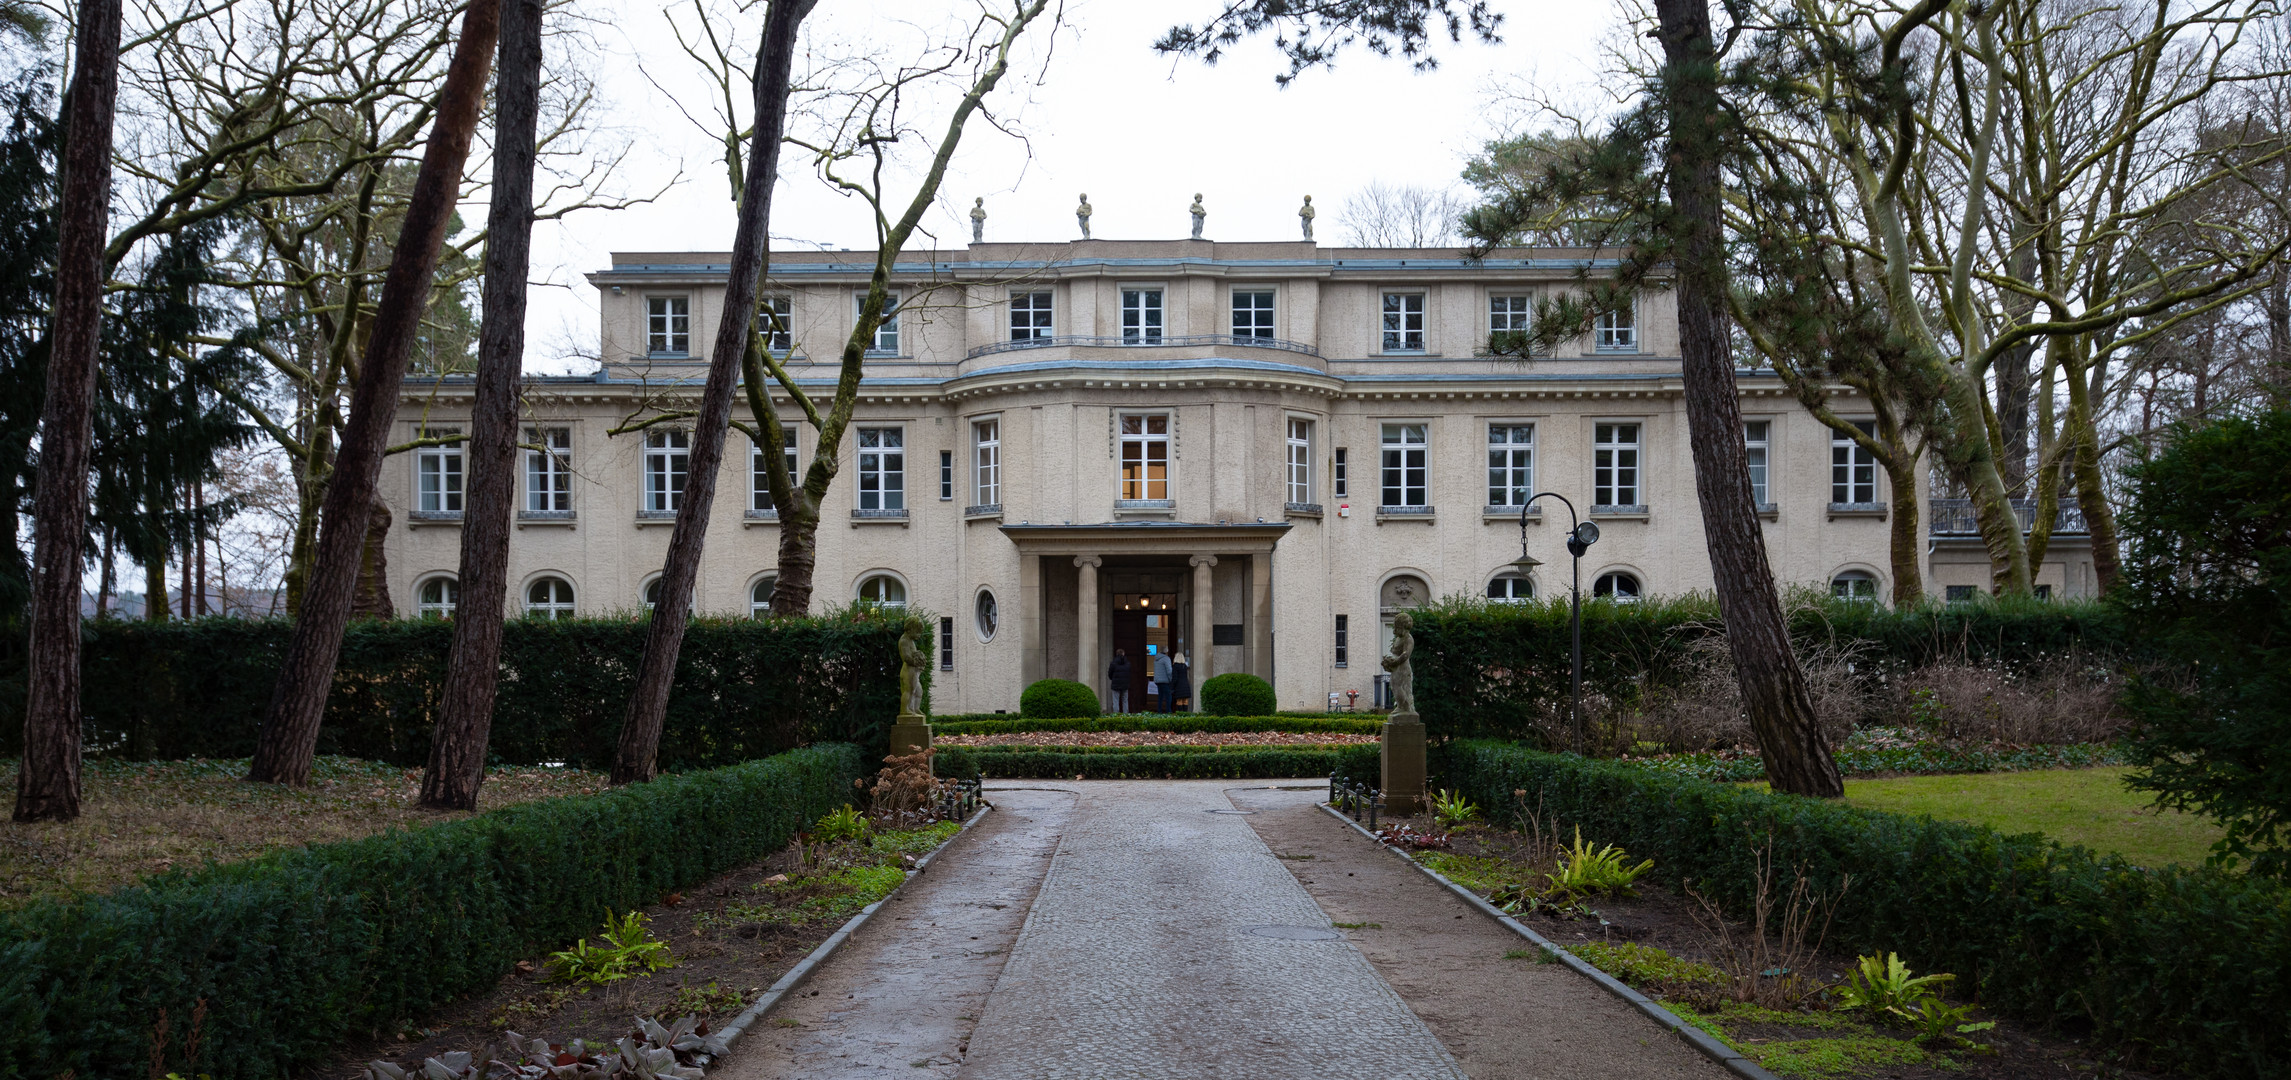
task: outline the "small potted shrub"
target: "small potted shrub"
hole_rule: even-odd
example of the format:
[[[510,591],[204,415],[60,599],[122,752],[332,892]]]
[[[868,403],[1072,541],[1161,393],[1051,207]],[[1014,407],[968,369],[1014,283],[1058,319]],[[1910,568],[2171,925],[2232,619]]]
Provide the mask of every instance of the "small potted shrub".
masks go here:
[[[1234,672],[1214,676],[1201,685],[1200,692],[1204,712],[1209,715],[1224,716],[1272,716],[1277,711],[1277,700],[1274,689],[1265,680],[1250,674]]]
[[[1096,694],[1083,684],[1065,679],[1048,678],[1034,682],[1022,692],[1020,716],[1029,719],[1092,719],[1100,716],[1101,706]]]

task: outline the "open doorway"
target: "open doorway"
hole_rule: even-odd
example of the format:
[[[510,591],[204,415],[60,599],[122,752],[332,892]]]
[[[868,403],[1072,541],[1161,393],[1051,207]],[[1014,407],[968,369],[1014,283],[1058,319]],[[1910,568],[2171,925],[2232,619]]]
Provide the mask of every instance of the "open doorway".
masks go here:
[[[1147,695],[1146,686],[1153,676],[1155,657],[1183,651],[1182,633],[1179,627],[1179,607],[1177,594],[1116,594],[1112,596],[1112,635],[1114,647],[1123,651],[1131,661],[1129,699],[1132,712],[1154,711],[1156,701]]]

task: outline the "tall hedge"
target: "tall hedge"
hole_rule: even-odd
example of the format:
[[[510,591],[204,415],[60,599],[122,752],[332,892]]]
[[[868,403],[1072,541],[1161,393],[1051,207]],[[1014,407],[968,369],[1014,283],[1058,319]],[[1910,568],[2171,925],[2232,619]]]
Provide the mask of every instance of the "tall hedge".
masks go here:
[[[1692,880],[1732,910],[1746,910],[1758,876],[1759,848],[1770,840],[1773,865],[1804,868],[1816,890],[1833,890],[1852,876],[1829,932],[1832,944],[1865,953],[1895,950],[1918,971],[1951,971],[1986,1006],[2034,1021],[2089,1029],[2097,1040],[2174,1069],[2221,1078],[2279,1077],[2291,1067],[2291,890],[2272,882],[2204,868],[2145,869],[2030,834],[2007,836],[1983,827],[1855,809],[1841,804],[1668,775],[1631,765],[1537,752],[1509,743],[1465,739],[1446,747],[1438,764],[1443,778],[1486,807],[1515,807],[1515,791],[1547,815],[1656,863],[1651,873],[1663,881]]]
[[[660,744],[664,769],[681,770],[727,765],[826,740],[881,746],[897,709],[899,620],[861,610],[812,618],[763,620],[694,618],[686,632]],[[83,704],[89,752],[138,758],[249,757],[290,628],[289,622],[212,618],[189,622],[89,622],[83,654]],[[504,630],[500,688],[488,750],[501,763],[563,762],[604,769],[612,760],[648,623],[625,619],[512,620]],[[435,620],[377,620],[352,623],[346,635],[317,751],[416,766],[426,763],[451,639],[451,623]]]
[[[167,1064],[185,1075],[271,1079],[325,1061],[348,1037],[393,1030],[401,1020],[495,983],[515,961],[595,932],[608,913],[654,903],[664,894],[779,850],[803,824],[847,800],[862,763],[858,748],[842,743],[588,795],[521,804],[445,824],[308,848],[152,879],[144,884],[68,902],[41,901],[0,918],[0,1080],[146,1075],[154,1026],[164,1012],[176,1051],[186,1045],[194,1009],[205,1001],[200,1059]]]
[[[1571,641],[1568,604],[1563,596],[1541,602],[1501,603],[1454,598],[1414,612],[1416,643],[1413,660],[1418,710],[1433,737],[1528,737],[1539,711],[1565,709],[1570,693]],[[2018,600],[1926,605],[1906,610],[1799,594],[1785,604],[1794,641],[1801,645],[1853,645],[1870,675],[1950,660],[2023,665],[2081,652],[2103,662],[2122,663],[2146,657],[2148,651],[2114,608],[2095,602]],[[1723,631],[1714,597],[1698,594],[1628,603],[1587,599],[1582,609],[1584,692],[1626,701],[1684,676],[1695,640]]]

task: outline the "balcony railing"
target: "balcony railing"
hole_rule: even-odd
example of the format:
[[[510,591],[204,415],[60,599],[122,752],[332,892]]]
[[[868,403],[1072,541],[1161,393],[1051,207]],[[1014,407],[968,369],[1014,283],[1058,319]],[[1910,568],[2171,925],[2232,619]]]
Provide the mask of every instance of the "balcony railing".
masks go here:
[[[1930,536],[1979,536],[1978,517],[1972,499],[1930,499],[1928,510]],[[2089,529],[2080,505],[2066,500],[2057,507],[2052,531],[2053,535],[2087,535]],[[2024,535],[2033,528],[2036,510],[2036,499],[2012,499],[2012,506]]]
[[[1231,335],[1197,335],[1149,337],[1111,336],[1069,336],[1043,337],[996,342],[970,349],[966,357],[972,359],[1000,353],[1043,348],[1088,347],[1143,348],[1196,346],[1261,348],[1292,352],[1319,357],[1317,348],[1308,344],[1280,339]]]

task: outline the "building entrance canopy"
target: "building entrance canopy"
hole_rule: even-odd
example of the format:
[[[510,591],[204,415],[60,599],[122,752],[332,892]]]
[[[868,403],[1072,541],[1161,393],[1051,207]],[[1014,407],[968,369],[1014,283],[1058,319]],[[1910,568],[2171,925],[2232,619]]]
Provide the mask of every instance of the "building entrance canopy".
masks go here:
[[[1147,655],[1165,652],[1186,658],[1194,689],[1215,674],[1241,670],[1272,681],[1271,616],[1271,559],[1275,546],[1291,527],[1288,523],[1210,524],[1174,522],[1126,522],[1082,525],[1004,525],[1000,527],[1021,553],[1022,676],[1027,684],[1044,677],[1069,678],[1092,687],[1109,708],[1124,703],[1114,692],[1130,691],[1126,704],[1132,712],[1149,707],[1139,695],[1152,665]],[[1130,686],[1109,685],[1107,663],[1116,647],[1126,648],[1134,674]],[[1149,609],[1157,612],[1150,635],[1139,632],[1144,620],[1126,617]]]

